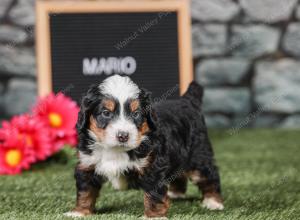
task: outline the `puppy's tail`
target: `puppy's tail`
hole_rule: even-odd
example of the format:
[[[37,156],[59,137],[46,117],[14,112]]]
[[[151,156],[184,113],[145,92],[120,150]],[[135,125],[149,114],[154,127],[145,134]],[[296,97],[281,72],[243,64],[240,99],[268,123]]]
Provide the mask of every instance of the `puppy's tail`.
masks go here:
[[[202,103],[202,102],[204,91],[203,87],[199,84],[197,82],[193,81],[194,82],[191,82],[186,92],[182,97],[183,98],[187,99],[193,104],[198,107],[201,107]]]

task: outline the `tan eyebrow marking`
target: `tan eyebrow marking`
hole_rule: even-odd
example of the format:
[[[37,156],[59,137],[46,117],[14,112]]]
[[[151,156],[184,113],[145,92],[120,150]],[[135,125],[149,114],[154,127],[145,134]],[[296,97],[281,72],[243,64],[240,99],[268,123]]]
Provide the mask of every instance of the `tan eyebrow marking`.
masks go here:
[[[114,100],[108,99],[106,100],[104,100],[104,107],[113,112],[115,110],[116,104]]]
[[[101,128],[98,128],[97,125],[96,120],[92,117],[94,116],[90,116],[90,125],[89,129],[96,135],[99,141],[102,141],[104,139],[105,135],[105,130]]]
[[[133,100],[130,104],[130,108],[131,112],[133,112],[137,110],[140,104],[138,100]]]
[[[150,131],[150,129],[147,122],[146,121],[144,122],[143,123],[140,129],[139,130],[142,135],[143,135]]]

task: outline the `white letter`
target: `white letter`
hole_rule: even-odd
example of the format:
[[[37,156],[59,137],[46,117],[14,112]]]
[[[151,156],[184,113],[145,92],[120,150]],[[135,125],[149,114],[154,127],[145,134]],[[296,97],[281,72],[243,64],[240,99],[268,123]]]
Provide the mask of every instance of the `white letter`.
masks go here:
[[[122,72],[123,72],[128,75],[129,75],[133,74],[136,70],[137,65],[136,60],[132,57],[128,56],[128,57],[123,58],[121,62],[121,68]]]
[[[92,75],[96,73],[96,70],[98,62],[96,58],[93,58],[90,62],[90,59],[88,58],[84,58],[83,61],[83,74],[86,75]]]
[[[100,75],[103,73],[101,72],[105,72],[106,64],[106,59],[105,58],[101,58],[100,57],[99,62],[97,66],[96,73]]]

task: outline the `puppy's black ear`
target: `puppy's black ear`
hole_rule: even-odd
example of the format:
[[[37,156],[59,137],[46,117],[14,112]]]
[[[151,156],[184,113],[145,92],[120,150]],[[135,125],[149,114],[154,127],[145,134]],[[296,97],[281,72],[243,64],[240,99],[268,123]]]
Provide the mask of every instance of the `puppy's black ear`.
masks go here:
[[[92,112],[95,107],[101,100],[101,96],[100,91],[98,87],[99,86],[95,84],[90,87],[85,96],[84,95],[81,102],[80,111],[78,114],[78,118],[77,122],[76,127],[78,134],[82,132],[83,130],[89,126],[89,119]]]
[[[151,92],[150,92],[145,89],[141,89],[141,91],[139,95],[139,98],[141,102],[142,108],[143,113],[146,118],[149,127],[153,132],[156,128],[157,124],[157,116],[155,111],[153,108],[153,104],[151,96]]]

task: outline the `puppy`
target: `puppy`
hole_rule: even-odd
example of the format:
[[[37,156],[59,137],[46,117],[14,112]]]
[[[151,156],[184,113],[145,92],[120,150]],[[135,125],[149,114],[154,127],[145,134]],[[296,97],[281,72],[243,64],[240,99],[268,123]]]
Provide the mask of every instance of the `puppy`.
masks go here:
[[[209,139],[201,108],[203,89],[194,82],[190,85],[187,92],[177,100],[166,101],[152,104],[149,93],[140,88],[128,77],[115,75],[106,79],[99,85],[92,86],[83,98],[77,124],[77,128],[79,137],[78,152],[79,161],[75,169],[75,175],[77,191],[77,198],[75,210],[66,214],[72,216],[82,216],[89,215],[94,212],[96,200],[103,183],[109,181],[116,189],[141,188],[144,192],[144,215],[149,218],[166,217],[169,206],[169,198],[181,198],[185,196],[188,178],[202,191],[203,196],[202,205],[210,210],[219,210],[223,208],[218,170],[214,162],[213,151]]]

